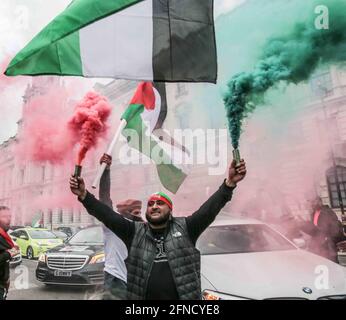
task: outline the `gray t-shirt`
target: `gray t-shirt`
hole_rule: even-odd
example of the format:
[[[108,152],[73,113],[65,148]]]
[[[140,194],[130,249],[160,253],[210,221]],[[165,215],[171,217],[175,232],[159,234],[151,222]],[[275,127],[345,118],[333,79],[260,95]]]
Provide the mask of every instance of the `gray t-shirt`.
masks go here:
[[[128,251],[126,246],[122,240],[117,236],[113,232],[103,225],[104,243],[105,262],[105,266],[104,271],[121,280],[127,283],[127,269],[125,264],[125,260],[128,255]],[[110,170],[105,170],[101,178],[100,184],[99,197],[102,202],[111,208],[113,208],[112,202],[110,196]]]
[[[124,261],[125,261],[128,255],[128,251],[126,246],[123,241],[112,232],[107,227],[103,226],[104,240],[105,264],[104,271],[125,282],[127,282],[127,269]]]

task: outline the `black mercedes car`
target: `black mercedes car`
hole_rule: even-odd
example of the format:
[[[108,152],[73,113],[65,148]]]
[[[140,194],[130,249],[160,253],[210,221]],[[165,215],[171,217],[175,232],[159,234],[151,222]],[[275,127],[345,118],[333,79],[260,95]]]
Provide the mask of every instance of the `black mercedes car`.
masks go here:
[[[36,273],[36,278],[45,284],[70,285],[97,285],[102,284],[104,280],[104,276],[103,272],[105,255],[104,256],[103,234],[101,226],[94,226],[83,229],[79,231],[61,245],[55,247],[39,257]]]

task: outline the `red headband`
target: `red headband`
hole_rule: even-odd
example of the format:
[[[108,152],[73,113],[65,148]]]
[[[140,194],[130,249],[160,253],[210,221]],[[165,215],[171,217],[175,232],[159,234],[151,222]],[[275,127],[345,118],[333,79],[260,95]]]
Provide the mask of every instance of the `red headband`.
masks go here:
[[[160,200],[167,204],[170,209],[172,210],[172,204],[168,199],[163,196],[159,194],[153,194],[153,196],[152,194],[148,200],[148,202],[151,201],[156,201]]]

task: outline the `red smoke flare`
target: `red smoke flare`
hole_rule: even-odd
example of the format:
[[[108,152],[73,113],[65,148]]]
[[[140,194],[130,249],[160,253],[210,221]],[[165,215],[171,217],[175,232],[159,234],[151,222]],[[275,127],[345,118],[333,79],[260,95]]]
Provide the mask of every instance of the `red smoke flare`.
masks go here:
[[[89,92],[80,103],[77,104],[73,117],[69,122],[69,127],[74,137],[80,142],[80,148],[78,153],[77,164],[80,165],[89,149],[96,146],[99,138],[105,137],[108,127],[106,122],[111,113],[111,107],[106,98],[101,96],[94,92]]]

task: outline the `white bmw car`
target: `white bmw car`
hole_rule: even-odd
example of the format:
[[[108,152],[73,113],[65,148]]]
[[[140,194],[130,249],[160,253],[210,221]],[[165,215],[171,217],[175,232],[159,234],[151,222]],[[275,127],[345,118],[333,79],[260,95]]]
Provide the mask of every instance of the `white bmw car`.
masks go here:
[[[202,262],[201,271],[203,298],[207,300],[238,300],[281,299],[307,299],[346,300],[346,268],[324,258],[300,249],[281,234],[262,222],[256,220],[219,217],[204,233],[197,242],[197,246],[202,255],[201,262]]]

